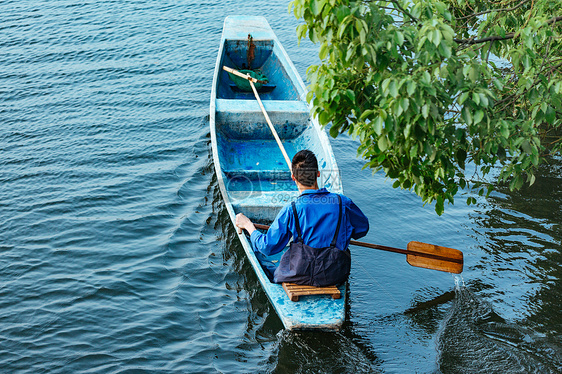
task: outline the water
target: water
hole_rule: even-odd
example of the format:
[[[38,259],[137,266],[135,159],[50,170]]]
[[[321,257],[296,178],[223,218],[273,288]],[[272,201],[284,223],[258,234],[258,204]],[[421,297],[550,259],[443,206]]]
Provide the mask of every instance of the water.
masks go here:
[[[5,373],[144,372],[235,373],[258,372],[288,373],[413,372],[425,373],[562,372],[561,257],[561,160],[542,169],[534,188],[512,193],[502,187],[489,199],[469,208],[460,201],[440,218],[411,193],[392,189],[382,175],[372,176],[355,157],[356,142],[344,136],[332,142],[343,178],[344,190],[371,219],[372,229],[365,241],[404,248],[411,239],[457,248],[465,253],[465,270],[461,280],[445,273],[410,267],[401,255],[352,247],[354,264],[350,284],[348,322],[340,333],[285,333],[249,265],[222,204],[210,156],[208,118],[210,86],[224,17],[230,14],[266,15],[303,77],[308,65],[317,61],[315,46],[304,41],[298,48],[295,33],[296,21],[286,11],[287,3],[218,1],[205,3],[179,0],[143,1],[43,1],[5,0],[0,5],[0,366]]]

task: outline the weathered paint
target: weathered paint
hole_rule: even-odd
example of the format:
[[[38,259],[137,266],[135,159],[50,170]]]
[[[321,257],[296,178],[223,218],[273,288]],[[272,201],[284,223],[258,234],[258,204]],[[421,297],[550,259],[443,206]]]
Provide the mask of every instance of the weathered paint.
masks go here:
[[[259,67],[268,77],[274,89],[260,94],[266,109],[291,158],[300,149],[309,149],[316,153],[321,171],[320,185],[334,192],[342,193],[339,173],[327,135],[321,130],[316,119],[309,116],[310,110],[305,100],[306,90],[302,80],[264,17],[232,16],[226,18],[212,86],[210,109],[210,121],[213,158],[219,186],[233,224],[237,213],[242,212],[255,221],[267,223],[271,222],[282,207],[297,197],[298,192],[290,179],[290,174],[253,95],[235,90],[222,68],[223,64],[236,68],[242,68],[246,54],[248,33],[252,35],[256,48],[256,56],[252,68]],[[346,285],[340,287],[343,297],[335,300],[328,296],[303,296],[299,302],[290,301],[281,285],[271,283],[263,272],[247,238],[244,234],[239,234],[240,241],[267,295],[284,325],[288,329],[319,329],[336,330],[340,328],[345,319]]]

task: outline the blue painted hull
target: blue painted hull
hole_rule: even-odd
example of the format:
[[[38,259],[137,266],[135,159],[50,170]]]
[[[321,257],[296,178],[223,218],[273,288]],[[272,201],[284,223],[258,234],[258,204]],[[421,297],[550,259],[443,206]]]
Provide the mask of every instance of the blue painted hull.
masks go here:
[[[316,119],[310,117],[310,110],[305,100],[306,90],[302,80],[264,17],[235,16],[226,18],[211,91],[210,121],[213,157],[218,181],[227,210],[234,224],[236,213],[243,213],[255,222],[269,224],[283,206],[297,198],[298,192],[286,164],[252,92],[244,92],[237,88],[222,67],[226,66],[237,69],[248,69],[248,34],[252,35],[255,48],[250,68],[262,71],[269,78],[269,84],[261,90],[260,97],[283,143],[290,158],[300,149],[310,149],[317,155],[321,174],[319,185],[334,192],[343,193],[337,166],[327,135],[321,130]],[[255,256],[248,238],[243,232],[239,237],[246,254],[275,310],[287,329],[312,329],[335,330],[340,328],[345,319],[346,285],[341,286],[342,298],[335,300],[327,296],[306,296],[295,302],[290,301],[281,285],[270,283]]]

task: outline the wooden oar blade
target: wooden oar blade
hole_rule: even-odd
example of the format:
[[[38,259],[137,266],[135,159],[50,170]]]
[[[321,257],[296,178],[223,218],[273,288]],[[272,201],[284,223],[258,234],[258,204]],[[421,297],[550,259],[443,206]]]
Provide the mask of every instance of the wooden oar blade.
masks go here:
[[[407,262],[413,266],[441,271],[458,274],[462,272],[463,268],[463,253],[460,251],[455,249],[414,241],[408,243],[407,250],[410,251],[420,252],[426,254],[425,256],[413,254],[407,254]]]

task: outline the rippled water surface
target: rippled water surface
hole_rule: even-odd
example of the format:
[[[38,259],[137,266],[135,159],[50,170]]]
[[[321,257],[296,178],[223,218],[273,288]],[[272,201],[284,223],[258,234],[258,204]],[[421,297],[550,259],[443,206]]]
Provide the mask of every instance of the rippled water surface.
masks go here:
[[[561,238],[562,161],[556,160],[542,170],[533,188],[514,193],[500,186],[491,198],[474,207],[463,205],[464,196],[440,218],[409,192],[393,190],[381,175],[372,176],[355,156],[357,144],[346,136],[332,141],[347,193],[371,219],[372,228],[365,241],[404,248],[411,239],[457,248],[466,254],[463,277],[410,267],[401,255],[358,248],[352,249],[354,262],[350,284],[348,321],[340,333],[285,333],[246,259],[221,201],[210,156],[208,115],[210,86],[224,18],[231,14],[265,15],[303,77],[307,67],[317,61],[315,46],[304,41],[298,47],[295,33],[296,21],[287,11],[287,2],[196,2],[184,0],[136,1],[4,0],[0,2],[0,368],[6,373],[146,372],[235,373],[258,372],[292,373],[431,372],[458,373],[562,372]]]

